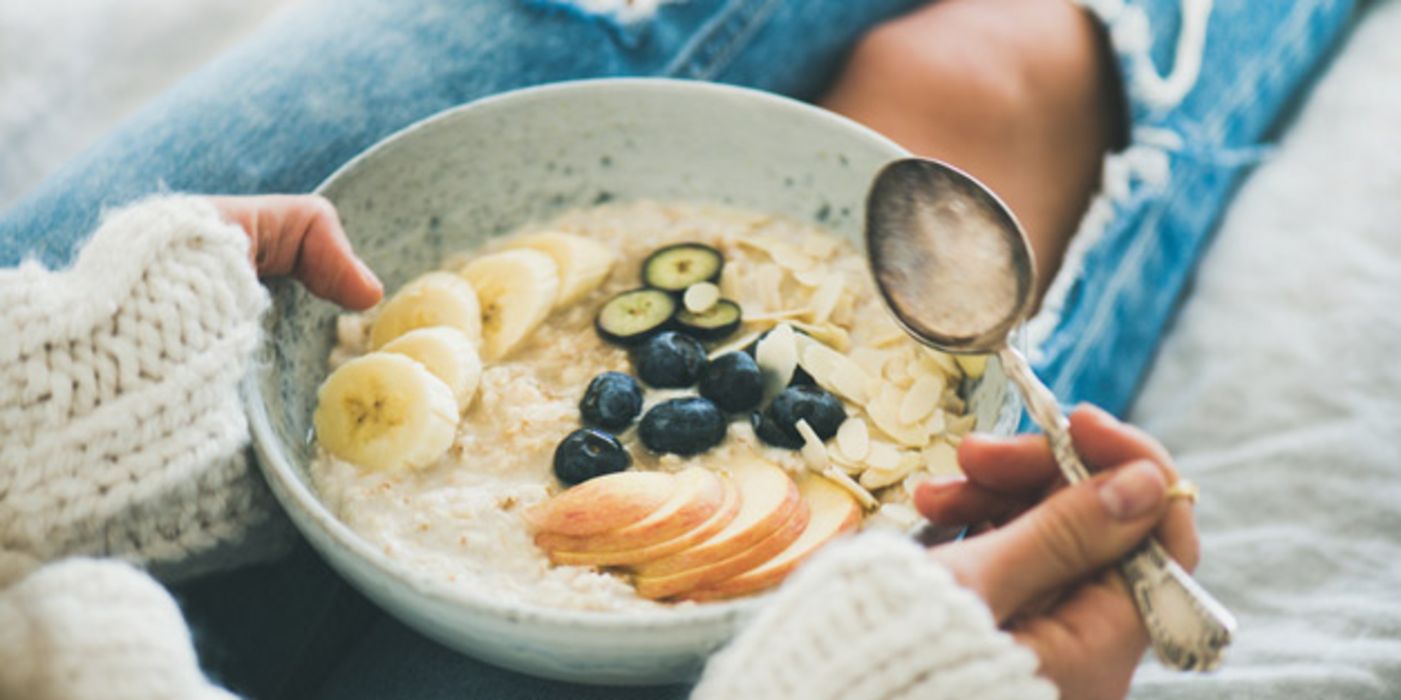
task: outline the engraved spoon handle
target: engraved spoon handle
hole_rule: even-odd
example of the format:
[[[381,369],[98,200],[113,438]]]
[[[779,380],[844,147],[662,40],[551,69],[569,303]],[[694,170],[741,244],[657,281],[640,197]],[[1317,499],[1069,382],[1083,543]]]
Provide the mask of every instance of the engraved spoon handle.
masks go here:
[[[1120,560],[1119,566],[1151,637],[1156,654],[1165,665],[1181,670],[1205,671],[1216,667],[1236,625],[1234,617],[1169,556],[1156,539],[1150,537]],[[1008,376],[1021,390],[1031,416],[1047,435],[1057,462],[1067,480],[1073,484],[1090,477],[1071,441],[1067,420],[1053,394],[1036,376],[1021,353],[1008,345],[998,350],[998,356]]]

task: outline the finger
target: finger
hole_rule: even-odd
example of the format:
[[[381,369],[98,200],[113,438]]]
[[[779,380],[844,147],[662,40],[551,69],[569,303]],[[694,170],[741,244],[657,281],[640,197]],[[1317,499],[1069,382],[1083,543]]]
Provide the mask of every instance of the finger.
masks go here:
[[[1027,493],[1041,491],[1060,475],[1045,437],[1040,435],[1022,435],[1003,437],[972,433],[963,440],[958,449],[959,464],[970,480],[992,490],[1007,493]]]
[[[1147,632],[1134,605],[1126,592],[1109,584],[1107,577],[1101,582],[1088,583],[1079,587],[1067,598],[1047,614],[1024,619],[1011,630],[1016,641],[1034,650],[1041,662],[1041,673],[1052,680],[1066,698],[1121,698],[1126,693],[1134,671],[1149,643]],[[1086,664],[1085,659],[1094,659],[1094,664]]]
[[[211,201],[226,219],[241,226],[250,237],[250,254],[260,276],[293,275],[315,295],[356,310],[367,308],[378,302],[383,293],[382,286],[373,273],[354,254],[332,205],[322,197],[302,195],[266,195],[250,197],[209,197]]]
[[[1089,464],[1103,465],[1117,464],[1136,459],[1149,459],[1162,466],[1170,484],[1175,482],[1179,477],[1170,454],[1160,442],[1139,428],[1121,421],[1099,408],[1088,404],[1082,404],[1070,415],[1070,431],[1082,458]],[[1155,534],[1173,557],[1188,571],[1194,570],[1199,561],[1199,539],[1191,503],[1174,499]]]
[[[1142,541],[1162,517],[1166,509],[1166,481],[1159,466],[1142,459],[1106,472],[1079,484],[1060,490],[1047,500],[1001,528],[961,544],[933,550],[932,554],[952,569],[959,580],[980,594],[1000,622],[1042,593],[1079,580],[1114,561]]]
[[[317,197],[306,203],[309,216],[296,266],[292,272],[313,294],[354,310],[366,309],[377,303],[383,297],[383,287],[370,269],[355,256],[334,208],[327,200]]]
[[[925,518],[938,525],[964,525],[987,520],[1001,522],[1032,504],[1031,497],[1020,498],[993,491],[959,476],[932,479],[918,484],[914,496],[914,506]]]
[[[1157,463],[1170,471],[1172,482],[1176,477],[1172,458],[1164,446],[1149,434],[1134,425],[1121,421],[1099,407],[1089,404],[1080,404],[1069,416],[1070,434],[1078,452],[1087,465],[1102,467],[1116,465],[1138,459],[1147,459]]]

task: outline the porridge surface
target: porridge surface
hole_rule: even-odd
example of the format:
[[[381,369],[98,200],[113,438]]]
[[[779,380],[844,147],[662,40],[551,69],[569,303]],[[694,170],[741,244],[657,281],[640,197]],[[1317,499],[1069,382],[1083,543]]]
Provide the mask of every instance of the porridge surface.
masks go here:
[[[455,442],[446,456],[424,469],[393,474],[362,470],[321,451],[310,470],[316,491],[338,517],[396,561],[450,583],[510,600],[545,606],[593,610],[654,609],[676,606],[640,599],[624,579],[586,567],[552,566],[526,529],[521,512],[562,490],[552,473],[552,454],[560,439],[580,426],[578,403],[592,377],[607,370],[631,372],[627,351],[602,340],[593,328],[598,308],[616,293],[638,287],[641,262],[654,250],[670,243],[693,241],[713,246],[725,254],[722,295],[741,304],[747,324],[717,347],[740,343],[773,325],[767,316],[808,306],[828,275],[840,275],[842,292],[830,312],[830,322],[849,334],[848,356],[859,357],[862,347],[905,348],[912,358],[917,352],[913,343],[899,334],[875,292],[863,258],[850,243],[814,226],[779,217],[721,206],[644,202],[610,204],[569,212],[541,226],[531,226],[474,251],[450,257],[442,267],[453,271],[473,255],[502,248],[514,237],[551,229],[601,240],[620,256],[604,284],[577,304],[557,310],[506,360],[484,366],[478,392],[459,424]],[[636,424],[618,435],[633,456],[633,469],[677,470],[694,465],[714,467],[752,453],[796,473],[805,467],[799,452],[761,445],[746,418],[734,417],[720,446],[691,458],[651,455],[636,438]],[[366,351],[366,330],[374,312],[341,317],[332,366]],[[648,389],[644,410],[660,401],[695,391]],[[904,501],[906,491],[897,485],[882,492],[881,501]],[[793,255],[786,268],[775,261]]]

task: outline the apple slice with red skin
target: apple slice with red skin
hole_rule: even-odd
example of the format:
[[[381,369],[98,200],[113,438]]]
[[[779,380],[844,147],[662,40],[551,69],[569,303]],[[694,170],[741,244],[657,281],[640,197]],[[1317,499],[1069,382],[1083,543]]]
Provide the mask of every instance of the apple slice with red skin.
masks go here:
[[[675,475],[661,472],[626,471],[597,477],[581,483],[526,511],[523,517],[533,532],[578,537],[587,537],[621,529],[641,521],[659,509],[671,499],[679,485]]]
[[[543,530],[535,536],[536,544],[546,551],[565,551],[583,553],[614,552],[649,547],[676,537],[701,525],[719,509],[724,498],[724,489],[720,477],[711,471],[701,467],[690,467],[674,475],[676,489],[668,500],[645,517],[625,527],[583,537],[572,536]]]
[[[700,587],[724,581],[760,566],[786,550],[801,536],[808,526],[810,515],[808,506],[800,501],[791,510],[789,518],[768,535],[750,547],[727,558],[666,576],[656,577],[635,576],[633,580],[637,593],[644,598],[657,599],[674,597]]]
[[[758,592],[778,585],[800,564],[821,547],[837,537],[856,528],[861,521],[862,509],[853,497],[844,489],[820,475],[808,474],[801,479],[798,485],[803,499],[811,509],[811,517],[803,533],[788,548],[759,566],[731,578],[689,591],[683,597],[691,600],[702,601],[731,598]]]
[[[561,550],[548,552],[551,561],[556,565],[617,566],[637,564],[658,559],[691,547],[713,536],[734,520],[741,508],[741,495],[734,480],[725,476],[720,476],[724,493],[720,508],[708,519],[693,529],[671,539],[649,546],[613,552],[576,552]]]
[[[788,521],[801,502],[797,486],[784,470],[760,459],[738,463],[730,469],[731,478],[736,482],[741,498],[740,512],[729,525],[714,536],[694,546],[667,557],[642,564],[635,569],[638,577],[653,578],[668,577],[682,572],[726,560],[752,547],[775,532],[778,528]]]

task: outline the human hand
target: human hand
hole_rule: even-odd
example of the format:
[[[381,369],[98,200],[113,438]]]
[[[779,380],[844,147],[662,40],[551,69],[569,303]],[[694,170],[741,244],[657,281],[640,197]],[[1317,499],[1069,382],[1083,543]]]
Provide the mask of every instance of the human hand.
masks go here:
[[[968,524],[989,529],[967,539],[932,549],[930,554],[987,603],[998,623],[1039,656],[1042,674],[1051,679],[1067,700],[1122,698],[1150,638],[1118,573],[1107,568],[1154,531],[1173,557],[1189,571],[1195,568],[1199,554],[1197,536],[1189,503],[1167,499],[1167,486],[1178,479],[1168,453],[1155,439],[1094,407],[1080,406],[1070,417],[1070,433],[1085,464],[1097,473],[1092,479],[1067,488],[1044,437],[1027,435],[1004,439],[970,435],[959,447],[959,459],[966,476],[923,483],[915,494],[916,507],[938,525]]]
[[[352,310],[363,310],[376,304],[383,297],[383,287],[372,271],[356,257],[345,234],[333,205],[323,197],[312,195],[261,195],[257,196],[213,196],[208,198],[225,219],[242,227],[250,239],[250,256],[259,276],[290,275],[300,281],[312,294]]]

